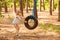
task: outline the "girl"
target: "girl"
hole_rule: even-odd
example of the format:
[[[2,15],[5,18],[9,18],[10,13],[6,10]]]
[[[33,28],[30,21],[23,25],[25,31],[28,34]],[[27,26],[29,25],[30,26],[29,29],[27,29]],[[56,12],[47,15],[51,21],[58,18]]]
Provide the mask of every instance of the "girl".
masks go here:
[[[19,12],[21,11],[17,11],[16,13],[16,17],[14,18],[13,23],[15,27],[17,35],[18,35],[19,31],[19,27],[18,22],[21,21],[26,23],[27,22],[23,20],[25,19],[23,18],[21,13]]]

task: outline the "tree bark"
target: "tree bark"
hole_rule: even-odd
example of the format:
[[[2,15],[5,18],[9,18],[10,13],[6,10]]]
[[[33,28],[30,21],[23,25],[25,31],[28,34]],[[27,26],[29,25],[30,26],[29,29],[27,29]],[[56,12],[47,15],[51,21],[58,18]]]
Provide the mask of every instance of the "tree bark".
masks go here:
[[[5,1],[5,12],[8,12],[7,3]]]
[[[41,8],[41,0],[40,1],[40,11],[42,11]]]
[[[59,4],[58,11],[59,11],[58,16],[58,21],[60,21],[60,0],[59,0]]]
[[[43,7],[45,11],[45,7],[44,0],[43,1]]]
[[[52,10],[53,12],[52,7],[52,0],[50,0],[50,15],[52,15]]]
[[[44,0],[40,0],[40,11],[44,11],[42,9],[42,7],[45,11],[45,7]]]
[[[1,4],[1,0],[0,2],[0,14],[2,10]]]
[[[14,10],[16,13],[16,1],[14,0]]]
[[[54,12],[54,0],[52,0],[52,8]]]
[[[22,14],[23,17],[23,0],[20,0],[19,4],[20,2],[20,10]]]
[[[28,0],[26,0],[26,11],[28,14]]]

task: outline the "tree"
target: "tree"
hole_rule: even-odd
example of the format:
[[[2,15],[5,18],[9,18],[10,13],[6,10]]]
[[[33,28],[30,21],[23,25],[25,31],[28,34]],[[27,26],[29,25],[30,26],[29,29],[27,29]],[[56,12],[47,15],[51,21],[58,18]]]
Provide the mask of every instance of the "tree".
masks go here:
[[[2,0],[0,0],[0,17],[2,17],[2,12],[1,14],[2,8]]]
[[[19,1],[20,5],[20,10],[22,14],[23,17],[23,0],[21,0]]]
[[[50,0],[50,15],[52,15],[52,13],[54,10],[54,0]]]
[[[0,0],[0,14],[2,10],[2,0]]]
[[[7,2],[5,0],[5,12],[8,12],[7,6]]]
[[[2,10],[2,8],[1,2],[2,2],[1,0],[0,3],[0,14]]]
[[[50,15],[52,15],[52,0],[50,0]]]
[[[28,0],[26,0],[26,11],[28,14]]]
[[[52,0],[53,12],[54,10],[54,0]]]
[[[60,0],[59,0],[59,4],[58,11],[59,11],[58,16],[58,21],[60,21]]]
[[[42,11],[42,7],[45,11],[45,7],[44,0],[40,0],[40,11]]]
[[[16,13],[16,1],[14,0],[14,10]]]

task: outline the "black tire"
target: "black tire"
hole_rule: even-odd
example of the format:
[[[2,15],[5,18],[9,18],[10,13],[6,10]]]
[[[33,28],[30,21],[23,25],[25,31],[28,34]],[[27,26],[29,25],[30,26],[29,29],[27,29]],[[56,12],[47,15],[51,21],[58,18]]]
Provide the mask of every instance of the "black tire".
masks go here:
[[[33,16],[29,16],[25,18],[25,21],[27,21],[27,23],[24,23],[26,28],[29,28],[27,29],[31,30],[36,28],[38,24],[38,20]],[[29,19],[33,19],[34,20],[34,24],[31,28],[30,25],[28,23]]]

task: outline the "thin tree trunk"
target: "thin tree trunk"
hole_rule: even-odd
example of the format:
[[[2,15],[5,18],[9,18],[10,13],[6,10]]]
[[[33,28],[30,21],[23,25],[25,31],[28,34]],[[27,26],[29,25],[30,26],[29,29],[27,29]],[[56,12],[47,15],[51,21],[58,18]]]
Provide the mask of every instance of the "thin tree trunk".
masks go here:
[[[41,0],[40,1],[40,11],[42,11],[41,8],[41,4],[42,4]]]
[[[1,0],[0,2],[0,14],[2,10],[1,4]]]
[[[28,14],[28,0],[26,0],[26,11]]]
[[[40,11],[44,11],[42,9],[42,7],[45,11],[45,7],[44,0],[40,0]]]
[[[50,15],[52,15],[52,0],[50,0]]]
[[[52,8],[54,12],[54,0],[52,2]]]
[[[14,0],[14,10],[16,13],[16,1]]]
[[[45,7],[44,0],[43,1],[43,7],[45,11]]]
[[[59,0],[59,4],[58,11],[59,11],[58,16],[58,21],[60,21],[60,0]]]
[[[19,4],[20,2],[20,10],[22,14],[23,17],[23,0],[20,0]]]
[[[7,3],[5,1],[5,12],[8,12]]]

